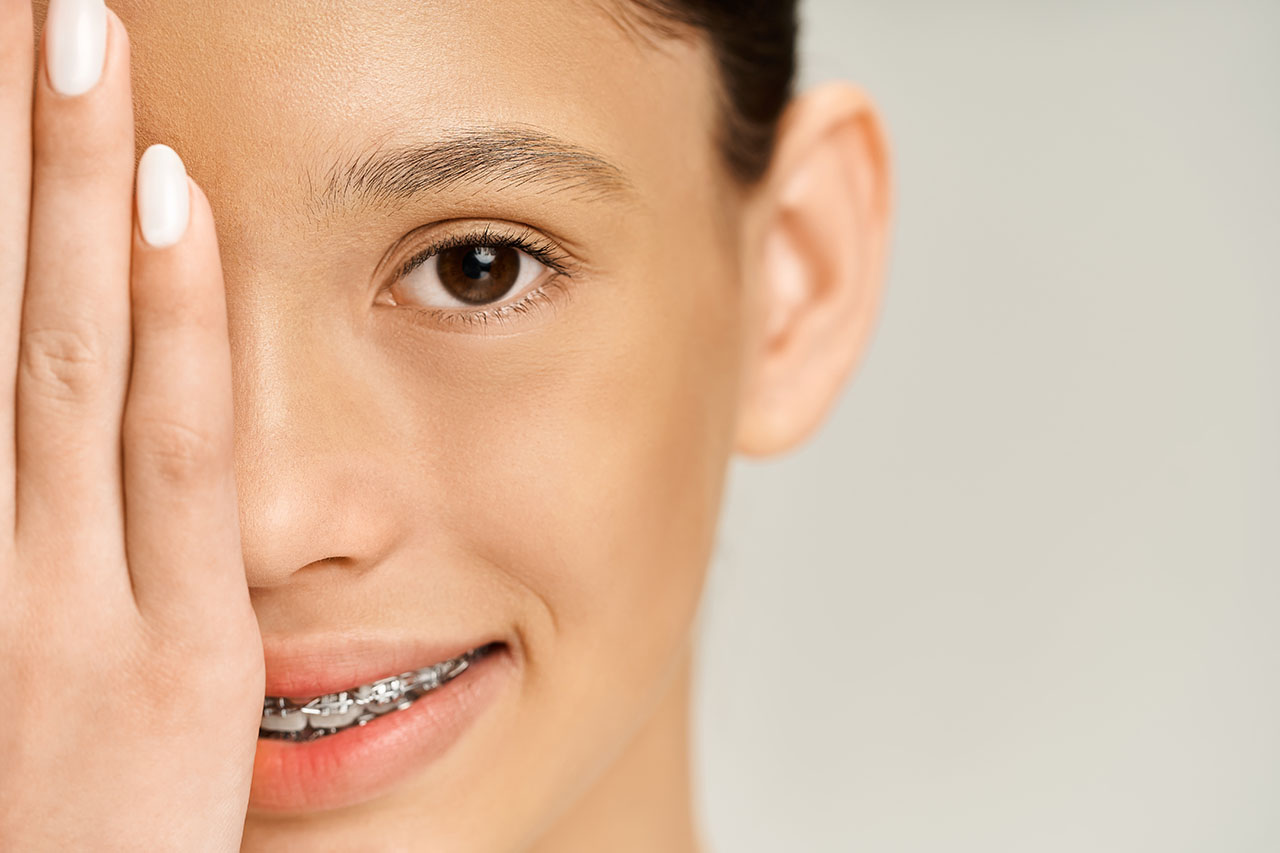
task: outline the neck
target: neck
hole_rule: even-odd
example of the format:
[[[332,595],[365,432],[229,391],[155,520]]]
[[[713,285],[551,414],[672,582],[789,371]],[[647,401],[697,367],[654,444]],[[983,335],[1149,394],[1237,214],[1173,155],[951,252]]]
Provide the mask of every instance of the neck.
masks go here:
[[[686,649],[680,668],[656,711],[617,760],[529,853],[649,853],[659,850],[669,853],[703,853],[694,812],[690,764],[690,723],[693,651],[690,644]]]

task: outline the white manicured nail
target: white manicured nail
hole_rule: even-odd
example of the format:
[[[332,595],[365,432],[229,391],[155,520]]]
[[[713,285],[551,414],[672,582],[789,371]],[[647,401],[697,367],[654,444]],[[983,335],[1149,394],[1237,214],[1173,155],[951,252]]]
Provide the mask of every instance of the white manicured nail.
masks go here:
[[[79,95],[93,88],[100,78],[104,64],[106,44],[106,9],[103,0],[51,0],[48,8],[45,27],[47,31],[45,48],[48,77],[54,89],[64,95]]]
[[[142,234],[147,243],[154,247],[163,248],[177,243],[186,231],[189,217],[189,191],[184,164],[178,154],[166,144],[152,144],[143,154],[138,164],[136,193],[139,222]]]

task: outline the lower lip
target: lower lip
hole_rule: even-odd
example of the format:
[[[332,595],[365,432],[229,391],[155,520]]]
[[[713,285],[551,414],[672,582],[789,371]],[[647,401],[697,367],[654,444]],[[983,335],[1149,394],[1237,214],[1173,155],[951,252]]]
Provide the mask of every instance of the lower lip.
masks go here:
[[[447,683],[417,698],[410,707],[385,714],[362,726],[354,726],[307,743],[262,738],[258,739],[248,810],[275,813],[314,811],[338,808],[377,798],[448,750],[495,699],[514,670],[510,647],[505,645],[471,663],[468,668]]]

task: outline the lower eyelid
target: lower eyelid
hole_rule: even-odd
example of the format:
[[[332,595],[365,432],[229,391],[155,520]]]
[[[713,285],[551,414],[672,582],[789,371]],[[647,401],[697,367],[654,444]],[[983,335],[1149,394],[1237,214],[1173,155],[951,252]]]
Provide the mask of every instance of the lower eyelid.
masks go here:
[[[533,312],[556,311],[570,299],[570,276],[553,270],[547,281],[533,289],[516,301],[492,308],[473,311],[454,311],[414,306],[394,306],[408,308],[416,322],[439,327],[459,326],[488,328],[492,325],[504,327],[520,323],[519,318]]]

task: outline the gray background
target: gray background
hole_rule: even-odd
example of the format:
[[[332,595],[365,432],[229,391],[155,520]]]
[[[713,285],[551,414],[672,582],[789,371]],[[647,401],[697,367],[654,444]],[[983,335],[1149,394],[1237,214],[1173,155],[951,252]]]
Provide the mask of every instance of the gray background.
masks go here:
[[[704,611],[697,719],[699,803],[712,853],[816,851],[1280,851],[1280,452],[1280,167],[1280,2],[935,2],[812,0],[804,7],[804,85],[836,76],[860,82],[881,104],[894,143],[898,198],[892,269],[875,341],[832,417],[807,445],[778,460],[735,460]]]

